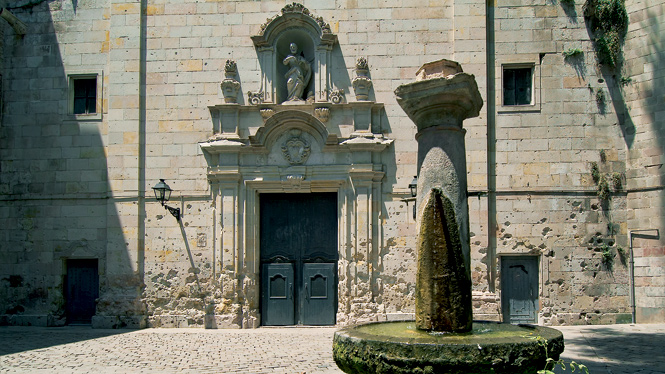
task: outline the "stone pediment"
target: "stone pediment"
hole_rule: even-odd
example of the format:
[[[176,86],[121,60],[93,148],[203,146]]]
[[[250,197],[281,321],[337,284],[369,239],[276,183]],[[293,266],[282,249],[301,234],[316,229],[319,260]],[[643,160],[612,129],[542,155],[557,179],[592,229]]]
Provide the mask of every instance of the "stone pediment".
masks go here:
[[[326,44],[332,46],[337,40],[336,35],[332,34],[330,25],[321,17],[316,16],[301,4],[295,2],[284,6],[279,14],[267,19],[265,23],[261,25],[259,34],[251,37],[256,47],[268,47],[273,45],[275,39],[283,32],[290,28],[297,27],[303,29],[322,40]]]
[[[373,119],[379,121],[383,110],[383,105],[369,102],[361,102],[336,105],[304,104],[244,106],[232,104],[223,104],[209,107],[213,119],[214,135],[204,142],[199,143],[202,150],[209,154],[236,153],[268,153],[273,145],[284,133],[295,129],[305,133],[312,137],[324,152],[365,151],[381,151],[392,143],[392,139],[385,138],[382,134],[371,132]],[[247,131],[241,131],[236,127],[234,132],[222,131],[231,127],[222,122],[229,122],[235,125],[247,124]],[[256,123],[260,124],[255,131],[251,130]]]

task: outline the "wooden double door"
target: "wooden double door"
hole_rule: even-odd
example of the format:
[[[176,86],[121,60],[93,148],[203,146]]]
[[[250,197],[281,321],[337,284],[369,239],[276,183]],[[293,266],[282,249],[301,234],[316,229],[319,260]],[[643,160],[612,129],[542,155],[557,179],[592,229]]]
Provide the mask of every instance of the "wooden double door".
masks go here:
[[[337,308],[337,274],[338,244],[337,193],[310,193],[308,194],[260,194],[260,205],[261,298],[262,324],[275,326],[294,325],[334,325]]]

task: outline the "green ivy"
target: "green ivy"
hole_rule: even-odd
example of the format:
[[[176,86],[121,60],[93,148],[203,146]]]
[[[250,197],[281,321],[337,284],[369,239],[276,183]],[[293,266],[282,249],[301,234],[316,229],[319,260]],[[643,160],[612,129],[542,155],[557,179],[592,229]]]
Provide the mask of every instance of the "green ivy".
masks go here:
[[[591,162],[591,175],[594,182],[594,183],[598,184],[598,183],[600,179],[600,173],[598,164],[595,162]]]
[[[577,48],[570,48],[562,52],[562,54],[564,57],[565,58],[573,58],[579,56],[580,56],[584,53],[583,52],[581,49]]]
[[[611,174],[611,176],[612,184],[615,191],[620,191],[622,188],[623,182],[622,184],[623,177],[622,173],[616,172],[615,172]]]
[[[614,254],[613,254],[610,246],[604,243],[601,247],[601,256],[602,254],[601,260],[604,265],[610,270],[612,270],[614,263]]]
[[[623,60],[623,54],[622,50],[624,39],[626,35],[629,20],[627,11],[625,7],[624,0],[586,0],[583,8],[585,20],[591,31],[596,51],[600,64],[605,65],[613,69],[619,68]]]
[[[598,106],[601,107],[605,105],[605,95],[603,90],[602,89],[598,89],[596,93],[596,101]]]

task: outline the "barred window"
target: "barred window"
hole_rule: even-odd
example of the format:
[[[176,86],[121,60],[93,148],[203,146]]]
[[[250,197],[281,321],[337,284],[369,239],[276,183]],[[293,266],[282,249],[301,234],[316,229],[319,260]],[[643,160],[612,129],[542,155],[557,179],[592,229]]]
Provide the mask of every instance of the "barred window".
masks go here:
[[[93,114],[97,113],[97,81],[96,77],[89,78],[77,78],[73,79],[74,92],[73,105],[73,114]]]
[[[512,68],[504,68],[503,75],[503,105],[507,106],[526,105],[532,104],[532,85],[533,69],[529,67],[524,67]]]

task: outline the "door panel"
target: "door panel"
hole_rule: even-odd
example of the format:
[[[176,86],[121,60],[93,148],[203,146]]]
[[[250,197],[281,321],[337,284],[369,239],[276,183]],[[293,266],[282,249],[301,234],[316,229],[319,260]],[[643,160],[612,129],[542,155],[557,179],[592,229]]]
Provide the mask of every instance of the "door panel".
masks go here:
[[[303,265],[303,294],[302,323],[306,325],[330,325],[335,323],[336,305],[335,289],[336,287],[335,277],[336,273],[334,263],[315,263],[309,264],[307,263]]]
[[[289,263],[277,263],[273,264],[263,264],[263,283],[262,288],[263,292],[262,296],[263,304],[262,313],[264,324],[280,326],[287,325],[293,325],[295,321],[295,305],[293,295],[294,273],[293,264]]]
[[[337,232],[337,193],[312,193],[310,194],[260,194],[260,256],[262,264],[262,301],[263,325],[273,325],[273,319],[264,317],[274,315],[273,308],[282,308],[275,300],[267,298],[267,288],[271,285],[266,283],[270,276],[267,272],[265,265],[279,263],[292,265],[293,276],[291,284],[293,288],[292,299],[294,306],[294,321],[289,324],[322,324],[331,325],[335,323],[337,296],[336,264],[338,259]],[[273,279],[275,290],[281,287],[281,280]],[[321,273],[304,273],[311,268]],[[326,312],[317,312],[328,307]]]
[[[522,256],[518,257],[502,257],[501,262],[502,306],[502,312],[504,316],[504,321],[515,324],[522,323],[537,323],[539,278],[538,275],[538,258],[534,256]]]
[[[96,300],[99,296],[99,280],[98,263],[96,259],[86,259],[82,260],[67,260],[66,289],[66,301],[67,323],[90,323],[96,311]]]

